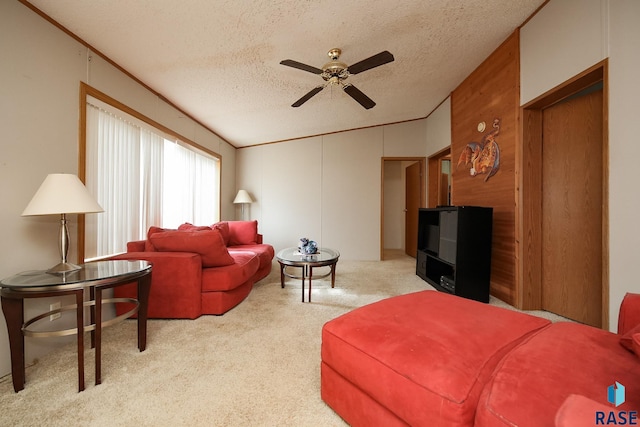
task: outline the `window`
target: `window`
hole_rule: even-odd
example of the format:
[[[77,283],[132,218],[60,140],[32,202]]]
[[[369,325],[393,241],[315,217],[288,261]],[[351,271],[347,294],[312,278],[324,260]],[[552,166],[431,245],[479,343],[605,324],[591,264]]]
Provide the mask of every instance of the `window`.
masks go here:
[[[175,228],[186,221],[196,224],[213,224],[219,220],[220,164],[219,158],[153,126],[143,119],[136,117],[91,96],[86,96],[86,109],[85,184],[104,209],[104,213],[85,216],[84,232],[84,259],[88,260],[105,257],[126,251],[127,241],[144,239],[148,228],[152,226]]]

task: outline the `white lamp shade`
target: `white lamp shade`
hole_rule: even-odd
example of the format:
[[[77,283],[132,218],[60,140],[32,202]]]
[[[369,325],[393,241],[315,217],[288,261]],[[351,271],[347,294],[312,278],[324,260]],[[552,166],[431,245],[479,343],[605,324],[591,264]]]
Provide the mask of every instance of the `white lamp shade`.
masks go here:
[[[49,174],[44,181],[23,212],[21,216],[28,216],[58,214],[89,213],[104,212],[103,208],[98,204],[77,176],[73,174]]]
[[[251,203],[254,201],[246,190],[239,190],[233,202],[234,204],[247,203]]]

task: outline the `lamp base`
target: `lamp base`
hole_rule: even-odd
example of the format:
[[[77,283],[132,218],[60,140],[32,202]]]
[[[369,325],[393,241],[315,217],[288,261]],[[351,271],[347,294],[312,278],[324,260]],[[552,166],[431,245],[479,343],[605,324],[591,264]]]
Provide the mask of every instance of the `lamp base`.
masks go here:
[[[54,274],[62,274],[79,270],[83,267],[70,263],[66,262],[62,262],[58,264],[47,270],[47,273]]]
[[[79,270],[83,267],[81,267],[72,263],[67,262],[67,256],[69,245],[69,235],[67,227],[67,223],[66,214],[62,213],[61,216],[59,235],[59,249],[61,257],[61,262],[48,270],[47,273],[54,274],[63,274]]]

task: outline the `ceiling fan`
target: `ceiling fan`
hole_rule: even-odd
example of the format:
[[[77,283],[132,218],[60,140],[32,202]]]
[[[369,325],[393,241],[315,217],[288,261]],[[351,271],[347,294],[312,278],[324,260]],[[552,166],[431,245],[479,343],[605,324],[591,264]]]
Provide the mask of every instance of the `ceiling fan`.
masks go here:
[[[366,95],[350,83],[343,83],[348,77],[385,64],[394,61],[393,55],[387,51],[382,52],[349,66],[339,60],[341,53],[341,49],[335,47],[327,53],[331,60],[322,67],[322,69],[311,66],[289,59],[281,61],[280,64],[298,69],[319,75],[325,80],[325,83],[316,87],[295,102],[291,107],[299,107],[322,90],[329,85],[339,85],[345,92],[366,109],[374,107],[377,104]]]

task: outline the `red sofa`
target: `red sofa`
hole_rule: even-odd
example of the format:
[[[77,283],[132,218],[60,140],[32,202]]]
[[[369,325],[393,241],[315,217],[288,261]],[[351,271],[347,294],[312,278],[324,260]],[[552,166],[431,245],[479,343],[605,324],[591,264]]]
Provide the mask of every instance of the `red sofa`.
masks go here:
[[[586,419],[596,425],[596,415],[624,417],[640,409],[640,296],[628,294],[621,307],[618,334],[571,322],[552,323],[544,319],[434,291],[425,291],[391,298],[362,307],[326,323],[322,331],[321,393],[323,400],[352,426],[383,426],[577,426]],[[608,388],[616,382],[627,386],[626,402],[617,407],[607,402]]]
[[[148,312],[149,318],[183,318],[194,319],[204,314],[221,315],[233,308],[246,298],[255,283],[268,275],[271,271],[274,248],[262,242],[262,235],[257,232],[257,221],[227,221],[208,226],[194,226],[187,223],[174,230],[150,227],[146,240],[129,242],[126,253],[111,258],[125,260],[140,259],[152,262],[152,281]],[[115,298],[135,298],[136,286],[122,286],[113,290]],[[118,315],[129,310],[124,304],[116,304]]]

